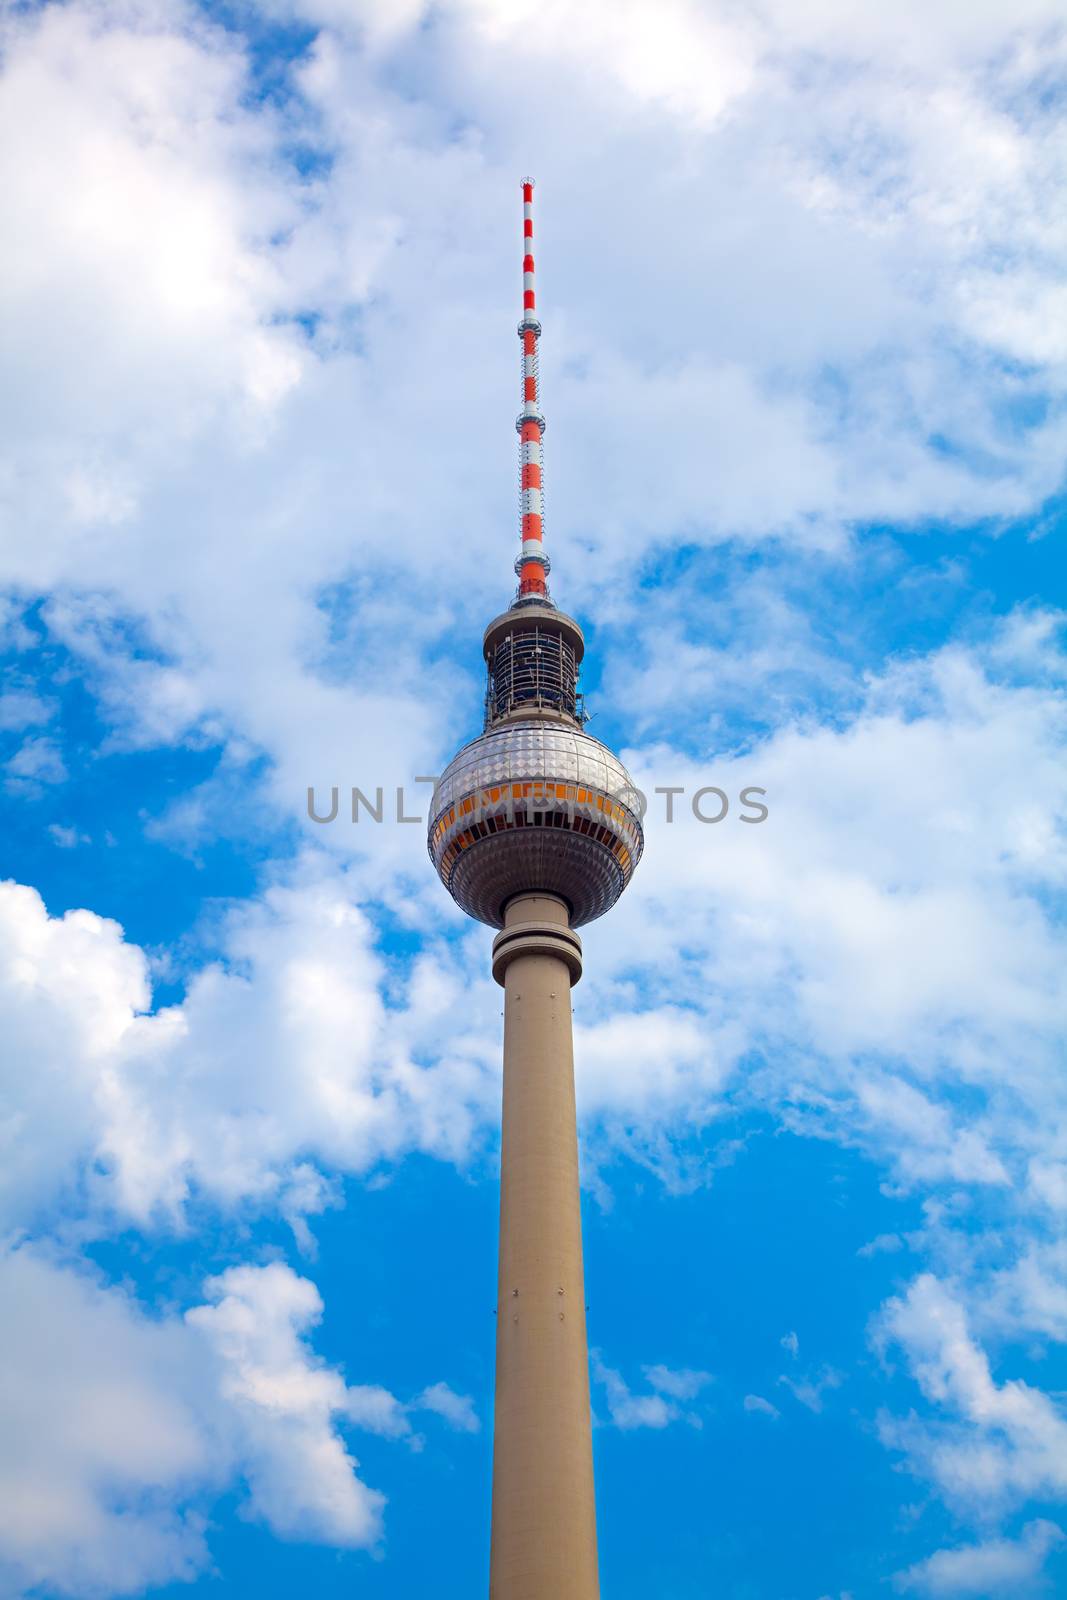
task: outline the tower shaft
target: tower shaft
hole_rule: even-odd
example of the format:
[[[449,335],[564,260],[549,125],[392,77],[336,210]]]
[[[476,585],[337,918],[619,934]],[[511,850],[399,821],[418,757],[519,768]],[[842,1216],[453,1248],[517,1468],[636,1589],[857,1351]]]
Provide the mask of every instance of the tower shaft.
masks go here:
[[[505,910],[505,926],[494,943],[493,975],[505,986],[505,1012],[499,1272],[490,1600],[596,1600],[599,1595],[573,1061],[571,987],[581,972],[581,947],[562,899],[532,892],[512,900]]]

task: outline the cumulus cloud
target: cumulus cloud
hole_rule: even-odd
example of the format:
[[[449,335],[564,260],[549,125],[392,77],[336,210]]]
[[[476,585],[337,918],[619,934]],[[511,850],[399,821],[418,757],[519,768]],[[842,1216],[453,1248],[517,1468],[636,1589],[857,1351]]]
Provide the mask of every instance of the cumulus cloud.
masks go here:
[[[781,1375],[778,1379],[778,1383],[788,1388],[798,1402],[816,1414],[821,1413],[824,1403],[823,1397],[826,1391],[838,1388],[844,1380],[843,1375],[831,1368],[823,1368],[819,1374],[801,1379],[794,1379],[787,1375]]]
[[[191,1395],[198,1383],[197,1361],[178,1323],[149,1321],[126,1299],[25,1249],[0,1257],[5,1307],[0,1405],[3,1412],[0,1511],[0,1562],[15,1586],[47,1584],[65,1593],[138,1591],[144,1584],[191,1578],[206,1560],[202,1520],[190,1502],[192,1486],[219,1482],[210,1443]]]
[[[918,1276],[902,1297],[888,1301],[880,1322],[880,1340],[898,1344],[923,1395],[941,1415],[930,1420],[882,1418],[881,1435],[889,1447],[905,1452],[913,1469],[932,1479],[948,1498],[967,1511],[989,1511],[1012,1505],[1028,1495],[1067,1497],[1067,1418],[1055,1399],[1020,1379],[994,1380],[986,1353],[973,1339],[964,1307],[939,1280],[929,1273]]]
[[[0,109],[7,158],[0,167],[0,185],[19,225],[4,267],[4,354],[23,373],[22,406],[9,413],[35,478],[55,477],[41,510],[58,517],[50,552],[65,528],[119,526],[135,513],[146,470],[158,469],[190,434],[210,420],[249,420],[274,405],[301,375],[300,347],[283,326],[268,326],[280,307],[280,274],[269,242],[296,219],[296,195],[271,165],[277,132],[268,109],[241,111],[248,70],[240,46],[178,4],[120,10],[78,5],[7,18]],[[30,120],[44,124],[30,163],[15,159],[17,132]],[[41,192],[56,196],[56,204],[40,205]]]
[[[683,1102],[712,1116],[728,1095],[774,1102],[792,1127],[850,1138],[892,1165],[902,1184],[961,1183],[1002,1188],[1043,1161],[1042,1173],[1060,1161],[1065,1112],[1054,1064],[1063,1027],[1062,930],[1052,907],[1064,880],[1064,708],[1057,684],[1017,683],[995,657],[1011,630],[982,648],[950,646],[868,677],[862,705],[833,727],[796,722],[711,765],[669,746],[630,753],[638,781],[650,798],[646,857],[609,933],[590,927],[582,1028],[593,1045],[590,1072],[595,1086],[598,1011],[618,1041],[616,1096],[641,1096],[646,1115]],[[716,827],[699,824],[684,800],[668,826],[655,786],[684,785],[688,797],[710,780],[732,795],[756,779],[767,789],[771,816],[756,828],[729,816]],[[649,1046],[643,1063],[624,1045],[635,984],[644,999],[633,1022],[655,1028],[659,1006],[668,1007],[678,1038],[677,1061]],[[735,1087],[733,1066],[755,1047],[762,1059]]]
[[[0,693],[0,732],[16,731],[31,726],[47,723],[56,709],[32,689],[24,688],[12,688]]]
[[[72,1595],[139,1592],[148,1585],[192,1579],[209,1564],[206,1512],[221,1493],[240,1486],[250,1512],[279,1535],[358,1549],[381,1539],[384,1496],[363,1483],[341,1433],[346,1426],[396,1437],[407,1431],[404,1409],[386,1390],[351,1386],[316,1357],[307,1338],[323,1310],[316,1287],[281,1264],[234,1267],[205,1285],[206,1301],[181,1316],[148,1316],[130,1297],[36,1248],[24,1247],[0,1256],[4,1304],[0,1393],[0,1572],[17,1593],[24,1585]]]
[[[1026,1199],[1045,1213],[1062,1153],[1063,1121],[1057,1078],[1048,1072],[1060,1023],[1059,932],[1045,899],[1063,872],[1057,833],[1005,780],[1006,771],[1029,769],[1050,816],[1062,809],[1061,706],[1054,686],[1013,682],[1018,655],[1009,629],[983,648],[952,647],[870,679],[861,711],[837,729],[787,728],[759,746],[769,790],[787,803],[728,851],[709,849],[711,831],[692,821],[650,836],[649,859],[617,913],[619,938],[587,930],[588,972],[580,998],[579,1071],[587,1119],[636,1124],[637,1138],[691,1125],[731,1104],[771,1106],[789,1125],[858,1143],[910,1186],[1029,1183]],[[388,981],[352,895],[358,880],[312,857],[260,900],[234,910],[223,932],[223,960],[193,976],[183,1003],[152,1014],[146,959],[115,926],[85,911],[52,920],[32,891],[9,887],[1,897],[8,959],[3,994],[15,1062],[38,1064],[12,1076],[25,1130],[6,1175],[11,1221],[51,1215],[66,1201],[149,1225],[180,1216],[192,1191],[225,1206],[276,1207],[297,1226],[327,1202],[330,1171],[363,1171],[415,1148],[463,1161],[497,1113],[497,1006],[472,944],[425,950],[399,984]],[[955,1500],[1009,1497],[1054,1481],[1021,1430],[1000,1442],[887,1424],[882,1437]],[[988,1311],[1057,1329],[1056,1258],[1045,1257],[1042,1272],[1003,1278]],[[603,1367],[609,1414],[619,1427],[667,1427],[683,1407],[667,1389],[635,1394],[619,1373]],[[443,1026],[461,975],[474,1001],[464,1033]],[[1050,1404],[1033,1390],[1031,1435],[1055,1423]],[[793,1389],[801,1404],[821,1405],[823,1382],[818,1373]],[[899,770],[923,771],[916,795],[892,782]],[[783,1040],[805,1041],[783,1072]],[[735,1064],[747,1050],[749,1069],[735,1080]],[[597,1085],[597,1035],[606,1067]]]
[[[543,193],[548,500],[562,596],[599,614],[607,685],[633,706],[640,780],[698,783],[716,746],[716,780],[764,784],[772,816],[761,829],[650,828],[647,860],[607,933],[590,928],[577,1038],[583,1115],[631,1152],[709,1124],[727,1107],[771,1109],[787,1126],[862,1147],[904,1188],[991,1190],[1049,1222],[1067,1193],[1067,1120],[1053,1063],[1062,1026],[1063,720],[1055,617],[1022,612],[993,634],[856,674],[820,645],[808,611],[754,596],[745,660],[771,690],[766,735],[745,747],[709,701],[748,692],[704,594],[679,598],[667,630],[651,590],[597,590],[598,557],[644,572],[666,546],[772,546],[790,560],[855,561],[869,524],[992,524],[1036,511],[1063,475],[1062,148],[1046,73],[1064,58],[1062,20],[1050,0],[997,8],[666,5],[650,31],[647,6],[540,7],[533,46],[525,14],[471,0],[383,7],[352,0],[277,0],[270,12],[309,21],[316,37],[265,97],[247,41],[175,0],[110,8],[73,2],[9,14],[0,87],[0,190],[14,245],[0,269],[5,369],[5,643],[63,649],[96,698],[111,753],[178,744],[221,752],[214,776],[150,823],[155,840],[188,849],[233,825],[236,796],[285,851],[308,784],[401,782],[432,768],[477,716],[476,662],[455,656],[456,622],[505,598],[512,494],[514,250],[504,219],[534,132]],[[86,1214],[89,1228],[180,1219],[194,1194],[225,1208],[275,1206],[307,1249],[334,1172],[361,1172],[416,1148],[462,1162],[496,1113],[497,1015],[480,945],[424,943],[409,972],[386,971],[361,905],[385,903],[420,939],[432,895],[419,829],[303,824],[329,865],[299,866],[228,919],[219,960],[191,977],[182,1003],[153,1012],[145,954],[89,909],[50,919],[30,889],[2,891],[0,984],[15,1118],[2,1195],[10,1228]],[[1050,1487],[1055,1411],[1034,1389],[994,1383],[970,1334],[953,1335],[937,1382],[918,1324],[951,1317],[926,1291],[893,1314],[931,1404],[949,1403],[979,1439],[972,1476]],[[265,1422],[258,1395],[288,1392],[315,1306],[279,1279],[219,1280],[197,1336],[225,1364],[248,1450]],[[1057,1337],[1063,1326],[1060,1256],[1026,1236],[985,1299],[987,1323]],[[346,1416],[407,1437],[409,1408],[322,1374],[306,1386],[313,1422],[279,1413],[305,1456]],[[5,753],[7,785],[34,800],[72,763],[19,680],[0,713],[22,745]],[[621,1426],[666,1426],[697,1378],[652,1367],[644,1395],[603,1367],[609,1410]],[[194,1516],[173,1520],[175,1464],[135,1568],[172,1577],[202,1558]],[[947,1493],[982,1498],[949,1431],[897,1439]],[[827,692],[830,720],[793,714],[789,671]],[[285,1472],[267,1462],[253,1492],[284,1520]],[[336,1526],[372,1528],[375,1505],[347,1490]],[[322,1470],[344,1485],[343,1445],[325,1444]],[[668,717],[683,672],[690,722]],[[453,996],[463,978],[470,1019],[457,1026]],[[441,525],[464,530],[440,565]],[[35,625],[20,621],[25,603],[49,594]],[[425,375],[450,372],[448,406]],[[602,272],[605,239],[628,239]],[[399,92],[398,50],[415,75]]]
[[[310,1358],[304,1337],[321,1317],[322,1301],[314,1285],[279,1262],[265,1267],[234,1267],[204,1285],[210,1303],[187,1311],[184,1322],[207,1342],[219,1362],[221,1396],[228,1405],[248,1485],[250,1510],[283,1537],[320,1540],[334,1545],[357,1547],[373,1544],[381,1537],[384,1496],[366,1487],[355,1474],[356,1465],[335,1426],[345,1417],[363,1430],[396,1438],[409,1430],[401,1407],[391,1394],[379,1388],[349,1388],[339,1374]]]
[[[687,1400],[695,1398],[703,1389],[713,1381],[711,1375],[704,1371],[688,1369],[673,1370],[661,1364],[643,1367],[644,1376],[654,1389],[677,1400]]]
[[[545,340],[546,388],[559,423],[548,471],[561,540],[644,555],[668,540],[767,539],[835,545],[853,520],[990,516],[1034,507],[1054,485],[1063,451],[1052,408],[1063,362],[1024,331],[1056,325],[1032,309],[1061,277],[1056,134],[1049,115],[1017,109],[1040,73],[1055,8],[1035,5],[1018,27],[937,22],[917,57],[909,33],[806,7],[794,15],[673,3],[650,34],[643,6],[540,16],[534,55],[521,15],[466,2],[437,8],[434,30],[420,30],[422,9],[338,5],[280,6],[320,31],[285,79],[285,103],[247,93],[255,67],[241,37],[174,1],[142,8],[54,7],[9,18],[0,114],[13,133],[31,109],[49,131],[0,175],[17,248],[8,260],[6,352],[19,400],[4,435],[21,454],[15,515],[30,519],[34,536],[10,541],[3,577],[28,592],[56,591],[49,624],[78,653],[123,736],[150,742],[200,735],[269,755],[265,791],[289,817],[310,782],[358,781],[344,729],[362,725],[365,746],[402,781],[444,751],[458,725],[455,695],[423,670],[472,598],[500,598],[490,559],[510,512],[512,375],[498,331],[514,321],[503,213],[536,104],[557,107],[538,127],[556,344]],[[590,269],[615,223],[615,174],[624,165],[635,226],[610,276]],[[442,483],[457,526],[449,585],[427,581]],[[444,414],[424,375],[452,356],[459,337],[467,349]],[[419,59],[417,99],[396,93],[392,49]],[[545,78],[529,99],[499,93],[521,51],[524,72]],[[324,159],[310,181],[291,161],[292,147]],[[117,649],[117,625],[139,630],[139,649]],[[499,472],[486,474],[487,439],[500,440]],[[449,141],[459,103],[473,135]],[[396,614],[397,585],[421,601]],[[579,39],[597,37],[595,74]]]
[[[1011,1264],[989,1274],[977,1312],[984,1326],[1009,1336],[1023,1332],[1059,1342],[1067,1342],[1067,1239],[1059,1237],[1051,1240],[1039,1237],[1030,1240]]]
[[[1018,1539],[991,1539],[972,1545],[940,1550],[898,1575],[895,1582],[898,1589],[933,1597],[975,1597],[1017,1596],[1035,1593],[1044,1588],[1040,1573],[1048,1552],[1063,1541],[1063,1531],[1055,1524],[1039,1519],[1025,1525]]]
[[[717,1040],[710,1039],[701,1017],[676,1006],[664,1005],[640,1013],[621,1016],[605,1016],[589,1023],[579,1018],[575,1028],[576,1053],[581,1065],[577,1079],[581,1114],[591,1117],[615,1113],[652,1122],[658,1117],[670,1116],[682,1100],[692,1103],[703,1094],[711,1104],[732,1059]]]
[[[91,843],[91,839],[89,835],[82,833],[74,826],[53,823],[49,825],[47,830],[56,847],[64,850],[77,848],[80,844]]]
[[[743,1401],[743,1409],[747,1412],[752,1412],[765,1415],[775,1420],[780,1418],[780,1412],[774,1405],[763,1397],[755,1394],[746,1394]]]
[[[618,1371],[607,1366],[597,1351],[590,1353],[593,1381],[602,1386],[611,1423],[623,1431],[645,1428],[660,1430],[679,1420],[699,1428],[703,1424],[699,1412],[685,1409],[679,1402],[694,1399],[712,1380],[710,1374],[688,1370],[674,1371],[661,1365],[643,1368],[652,1393],[635,1394]]]
[[[874,1237],[857,1250],[857,1255],[862,1258],[869,1258],[882,1254],[893,1254],[905,1248],[904,1240],[896,1233],[884,1233]]]
[[[480,1431],[480,1422],[471,1397],[458,1394],[442,1381],[426,1388],[412,1403],[412,1409],[431,1412],[443,1418],[451,1427],[461,1432],[475,1433]]]
[[[434,1048],[439,1018],[455,982],[429,961],[415,965],[404,1004],[388,1012],[366,919],[350,901],[341,880],[310,874],[235,912],[226,937],[226,961],[199,970],[183,1003],[152,1013],[147,957],[113,923],[84,910],[51,919],[35,891],[11,884],[0,885],[0,1004],[8,1042],[7,1091],[20,1128],[5,1167],[2,1193],[8,1227],[56,1216],[61,1204],[77,1199],[101,1220],[115,1214],[145,1226],[178,1221],[192,1190],[222,1206],[270,1206],[295,1221],[321,1210],[330,1196],[307,1156],[334,1171],[361,1171],[417,1147],[462,1160],[498,1097],[498,1050],[474,1013],[470,1031]]]
[[[59,747],[51,737],[41,735],[26,738],[15,752],[3,765],[7,775],[5,786],[9,793],[34,798],[39,797],[45,785],[64,783],[67,773]]]

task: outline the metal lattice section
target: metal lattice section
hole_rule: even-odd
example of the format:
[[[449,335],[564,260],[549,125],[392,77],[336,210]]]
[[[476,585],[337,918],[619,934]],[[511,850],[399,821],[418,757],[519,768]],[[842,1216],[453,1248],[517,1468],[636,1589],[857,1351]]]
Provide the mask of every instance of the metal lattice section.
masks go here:
[[[496,644],[488,660],[485,725],[487,729],[511,712],[549,710],[569,717],[580,724],[583,720],[582,698],[578,691],[578,663],[573,645],[561,632],[543,624],[532,624],[509,633]]]

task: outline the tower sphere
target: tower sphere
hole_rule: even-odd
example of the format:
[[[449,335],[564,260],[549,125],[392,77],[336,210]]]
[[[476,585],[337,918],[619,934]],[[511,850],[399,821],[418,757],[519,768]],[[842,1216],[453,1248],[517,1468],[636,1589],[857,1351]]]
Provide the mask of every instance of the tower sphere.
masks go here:
[[[539,891],[558,895],[568,906],[572,928],[590,922],[610,909],[625,889],[642,852],[643,836],[633,784],[621,761],[574,721],[527,714],[503,719],[460,750],[439,779],[434,795],[429,831],[429,851],[443,883],[464,912],[491,926],[503,928],[506,903],[518,895]]]

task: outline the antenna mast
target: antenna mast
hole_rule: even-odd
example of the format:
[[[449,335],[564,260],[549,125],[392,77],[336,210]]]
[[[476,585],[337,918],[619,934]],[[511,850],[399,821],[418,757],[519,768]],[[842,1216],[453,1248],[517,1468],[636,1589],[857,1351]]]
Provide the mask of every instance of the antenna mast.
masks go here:
[[[536,316],[532,207],[534,180],[528,177],[522,180],[524,219],[523,295],[523,316],[517,329],[522,343],[522,409],[515,424],[520,438],[520,520],[521,553],[514,566],[519,582],[516,605],[529,601],[550,604],[547,582],[550,563],[543,546],[542,444],[545,422],[540,410],[539,379],[539,343],[541,325]]]

